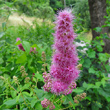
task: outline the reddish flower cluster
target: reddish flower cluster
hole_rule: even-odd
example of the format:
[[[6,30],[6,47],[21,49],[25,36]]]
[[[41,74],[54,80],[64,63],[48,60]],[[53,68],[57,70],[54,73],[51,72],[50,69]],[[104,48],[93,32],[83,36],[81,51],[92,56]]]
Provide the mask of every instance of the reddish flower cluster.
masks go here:
[[[24,47],[23,46],[21,42],[18,46],[19,50],[25,51]],[[33,49],[31,46],[30,53],[33,52],[35,53],[36,50],[35,46]],[[22,39],[18,38],[15,40],[18,41]]]

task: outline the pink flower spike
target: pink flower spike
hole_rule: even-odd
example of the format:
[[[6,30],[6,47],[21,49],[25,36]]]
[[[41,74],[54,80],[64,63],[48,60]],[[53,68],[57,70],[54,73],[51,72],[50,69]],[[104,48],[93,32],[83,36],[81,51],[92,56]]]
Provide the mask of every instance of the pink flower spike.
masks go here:
[[[51,92],[52,92],[59,95],[60,94],[64,93],[65,95],[71,93],[73,88],[72,86],[72,82],[76,80],[78,77],[79,71],[76,67],[78,62],[78,58],[75,45],[74,46],[73,41],[76,36],[76,34],[74,32],[72,23],[74,16],[69,11],[65,10],[64,11],[60,11],[58,17],[57,15],[57,19],[55,23],[56,24],[54,36],[54,42],[55,42],[53,46],[55,50],[55,51],[52,58],[52,64],[50,70],[50,74],[52,75],[53,79]]]
[[[55,33],[53,34],[54,38],[54,43],[52,47],[53,47],[54,51],[52,58],[52,61],[50,69],[50,74],[47,75],[46,73],[43,74],[44,82],[45,82],[44,89],[44,90],[49,92],[50,91],[55,94],[58,95],[62,94],[66,95],[71,93],[74,88],[76,88],[76,84],[75,82],[79,75],[79,71],[80,72],[76,66],[77,66],[78,62],[78,55],[76,50],[76,46],[73,43],[76,36],[76,34],[74,32],[72,22],[74,18],[74,17],[70,11],[64,10],[65,11],[60,11],[55,22],[56,26],[55,29]]]

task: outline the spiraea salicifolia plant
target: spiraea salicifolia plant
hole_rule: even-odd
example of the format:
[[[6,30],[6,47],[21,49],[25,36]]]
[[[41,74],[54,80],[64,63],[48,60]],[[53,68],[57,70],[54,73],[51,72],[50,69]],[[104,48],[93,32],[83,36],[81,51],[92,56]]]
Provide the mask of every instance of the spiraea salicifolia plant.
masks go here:
[[[77,67],[78,60],[78,56],[77,54],[75,45],[73,44],[74,38],[75,40],[76,34],[74,32],[72,22],[74,18],[74,17],[71,13],[71,11],[65,10],[59,12],[56,20],[55,23],[56,24],[54,36],[54,43],[53,47],[54,51],[52,59],[52,65],[51,63],[50,73],[43,73],[44,80],[45,84],[44,86],[44,90],[49,92],[50,90],[53,94],[54,93],[57,95],[63,94],[66,95],[71,93],[72,91],[76,86],[75,80],[77,79],[79,75],[79,71]]]

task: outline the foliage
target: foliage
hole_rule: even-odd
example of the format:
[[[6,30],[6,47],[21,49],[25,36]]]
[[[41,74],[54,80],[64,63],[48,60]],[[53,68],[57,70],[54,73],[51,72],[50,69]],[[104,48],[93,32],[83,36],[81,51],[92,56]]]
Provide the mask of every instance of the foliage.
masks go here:
[[[28,26],[11,26],[7,27],[7,20],[12,11],[12,10],[8,11],[6,7],[4,10],[0,10],[1,16],[6,18],[6,22],[3,22],[2,25],[0,35],[0,110],[10,110],[14,109],[27,110],[40,110],[44,109],[49,110],[49,107],[45,108],[42,107],[41,103],[45,98],[52,102],[55,106],[55,110],[64,110],[62,109],[71,110],[90,110],[88,109],[95,110],[110,110],[110,81],[108,77],[108,73],[110,73],[110,67],[108,62],[109,54],[103,52],[103,48],[104,44],[103,39],[110,39],[106,34],[103,34],[92,41],[84,47],[76,47],[79,49],[78,54],[80,60],[79,63],[82,64],[81,73],[79,78],[77,81],[77,88],[72,91],[72,94],[66,95],[68,96],[62,95],[57,96],[49,92],[44,91],[43,86],[44,82],[42,74],[44,70],[44,63],[45,65],[45,70],[49,73],[52,53],[51,46],[53,43],[53,38],[52,33],[54,33],[53,29],[54,25],[47,22],[46,19],[40,26],[35,20],[32,26],[26,25]],[[13,6],[13,3],[5,2],[6,4],[0,4],[0,8],[6,6]],[[19,50],[17,46],[22,43],[26,51]],[[80,30],[84,27],[78,28],[78,23],[75,27],[77,32],[81,35]],[[36,47],[36,52],[30,53],[30,47]],[[42,52],[45,52],[46,56],[46,61],[42,60]],[[107,16],[106,26],[110,26],[109,17]],[[97,32],[101,32],[101,27],[94,28]],[[82,95],[86,93],[86,97],[80,99]],[[21,38],[21,41],[16,42],[16,38]],[[87,48],[85,53],[82,52],[83,48]],[[80,40],[76,38],[76,42],[80,42]],[[44,1],[39,0],[40,4]],[[32,3],[36,1],[32,0]],[[109,10],[107,14],[109,15]],[[82,40],[85,38],[81,39]]]
[[[90,28],[90,16],[89,11],[88,0],[80,0],[82,1],[76,0],[75,6],[73,8],[73,13],[74,13],[76,17],[75,22],[76,23],[75,28],[77,31],[81,31],[86,30],[87,32]]]
[[[79,51],[79,55],[81,60],[80,59],[80,64],[82,64],[82,69],[79,80],[78,81],[78,85],[80,90],[82,90],[87,93],[87,96],[85,101],[80,104],[81,105],[75,108],[83,109],[87,109],[91,108],[91,110],[95,109],[94,108],[94,106],[96,110],[103,109],[109,110],[110,95],[109,95],[110,93],[108,89],[109,89],[109,78],[107,77],[110,72],[110,67],[108,62],[107,61],[110,56],[109,54],[105,53],[103,53],[103,47],[104,45],[103,38],[105,38],[105,35],[101,35],[100,37],[95,37],[97,38],[90,42],[92,43],[85,45],[87,46],[81,47],[79,45],[78,49],[81,50],[84,48],[88,48],[87,49],[86,53],[83,53]]]
[[[65,8],[64,7],[61,1],[55,0],[50,0],[50,6],[52,7],[55,12],[57,12],[57,10],[61,9]]]
[[[49,1],[48,0],[44,1],[44,0],[37,1],[33,0],[34,1],[29,0],[25,1],[26,0],[22,1],[24,0],[10,0],[9,2],[3,1],[0,3],[4,5],[7,4],[11,4],[9,5],[7,5],[9,9],[13,7],[9,7],[11,6],[10,5],[14,7],[15,7],[20,14],[22,12],[30,16],[34,16],[44,19],[52,19],[53,15],[54,15],[54,11],[53,10],[49,5]]]

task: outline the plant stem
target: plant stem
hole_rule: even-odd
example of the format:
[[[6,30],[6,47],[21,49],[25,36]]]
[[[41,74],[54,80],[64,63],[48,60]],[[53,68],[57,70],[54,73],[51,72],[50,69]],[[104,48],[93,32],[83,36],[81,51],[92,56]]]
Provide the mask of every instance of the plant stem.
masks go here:
[[[31,88],[34,94],[37,98],[39,100],[38,96],[36,95],[32,87],[31,86],[30,84],[30,86]]]
[[[24,101],[25,105],[30,109],[28,110],[31,110],[30,107],[28,107],[28,105],[25,100],[25,98],[24,98],[20,88],[18,82],[17,84],[20,91],[20,93]]]

